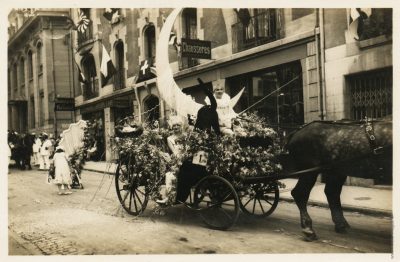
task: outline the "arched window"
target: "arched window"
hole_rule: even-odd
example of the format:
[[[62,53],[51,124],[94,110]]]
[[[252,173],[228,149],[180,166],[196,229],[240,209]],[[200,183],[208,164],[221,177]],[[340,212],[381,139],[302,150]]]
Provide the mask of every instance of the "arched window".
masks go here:
[[[39,42],[37,46],[37,56],[38,70],[38,74],[41,74],[43,70],[42,53],[42,43]]]
[[[145,59],[149,62],[147,63],[151,66],[154,64],[155,60],[156,48],[155,33],[155,29],[154,25],[151,25],[147,27],[144,32],[144,49]]]
[[[160,111],[159,106],[160,102],[158,97],[154,95],[149,95],[144,101],[144,111],[148,113],[145,114],[145,122],[152,123],[155,121],[159,121],[160,115]]]
[[[31,49],[28,53],[28,75],[29,79],[32,79],[33,77],[33,64],[32,53]]]
[[[98,94],[98,85],[96,67],[94,58],[92,54],[89,53],[85,55],[84,56],[81,62],[82,68],[82,72],[84,76],[86,81],[84,84],[83,92],[83,96],[85,99],[89,99],[97,96]]]
[[[114,88],[117,89],[121,89],[125,87],[125,77],[124,60],[125,62],[124,55],[124,45],[122,41],[118,41],[115,46],[115,57],[116,73],[114,76]]]

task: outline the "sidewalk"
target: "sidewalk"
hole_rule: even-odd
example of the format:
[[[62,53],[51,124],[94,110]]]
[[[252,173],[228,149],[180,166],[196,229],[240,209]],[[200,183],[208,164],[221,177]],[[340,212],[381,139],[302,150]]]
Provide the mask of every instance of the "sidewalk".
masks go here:
[[[392,217],[392,189],[386,189],[370,188],[355,186],[348,186],[344,185],[342,191],[341,198],[343,209],[346,211],[350,211],[387,216]],[[329,207],[324,192],[325,184],[317,182],[310,194],[309,204],[325,207]],[[114,174],[116,169],[116,164],[104,162],[90,162],[85,163],[84,170],[99,172],[101,173]],[[286,186],[286,188],[280,189],[280,199],[283,200],[292,202],[293,198],[290,194],[291,189],[296,185],[297,179],[285,179],[281,180]]]

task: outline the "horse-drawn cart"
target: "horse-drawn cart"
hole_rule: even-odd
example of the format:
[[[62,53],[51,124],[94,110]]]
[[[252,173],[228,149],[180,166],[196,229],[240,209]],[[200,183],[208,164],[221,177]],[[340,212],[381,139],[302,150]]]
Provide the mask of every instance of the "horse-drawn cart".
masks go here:
[[[193,180],[189,183],[190,193],[188,198],[177,200],[174,204],[183,204],[199,213],[202,219],[210,228],[225,230],[234,225],[238,218],[240,211],[259,217],[266,217],[273,213],[279,202],[279,186],[278,177],[272,173],[266,176],[247,176],[241,174],[243,165],[230,164],[229,172],[222,174],[208,170],[204,167],[206,161],[194,164],[196,158],[192,155],[179,167],[181,174],[178,178],[178,196],[182,186],[188,186],[188,183],[180,183],[179,179],[187,179],[193,176]],[[131,215],[140,215],[146,208],[149,201],[160,193],[160,188],[164,183],[164,173],[156,172],[148,176],[140,175],[141,171],[135,163],[138,159],[138,155],[132,154],[120,154],[115,175],[115,185],[118,198],[123,208]],[[229,138],[238,141],[236,145],[243,149],[247,146],[251,151],[253,146],[259,150],[267,150],[272,155],[271,146],[271,138],[262,139],[255,143],[253,138]],[[158,142],[152,141],[146,143],[150,146],[155,146],[155,150],[162,150],[162,138]],[[192,136],[188,135],[189,139],[197,139]],[[156,156],[152,161],[159,161]]]

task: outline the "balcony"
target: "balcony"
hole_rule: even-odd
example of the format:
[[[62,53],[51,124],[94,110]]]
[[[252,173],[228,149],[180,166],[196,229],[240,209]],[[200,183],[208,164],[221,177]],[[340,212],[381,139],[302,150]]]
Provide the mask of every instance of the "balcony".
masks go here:
[[[245,50],[268,43],[274,41],[278,39],[277,18],[276,9],[269,9],[250,18],[249,26],[244,26],[241,21],[232,25],[232,36],[233,52],[236,53]]]

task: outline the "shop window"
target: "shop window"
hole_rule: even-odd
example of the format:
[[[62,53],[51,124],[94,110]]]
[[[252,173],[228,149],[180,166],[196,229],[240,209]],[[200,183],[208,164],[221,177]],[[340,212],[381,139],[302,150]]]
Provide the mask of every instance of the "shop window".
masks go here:
[[[159,105],[160,103],[159,98],[153,95],[151,95],[145,99],[144,102],[144,109],[145,113],[144,118],[144,122],[150,123],[151,124],[155,122],[155,121],[159,121],[160,115],[160,110]]]
[[[269,69],[246,74],[228,79],[231,97],[237,94],[242,87],[246,87],[245,91],[235,108],[237,112],[245,110],[253,105],[249,112],[255,112],[266,119],[269,124],[277,129],[290,131],[305,123],[304,122],[303,89],[301,75],[301,64],[298,62],[283,65]],[[300,75],[300,77],[287,85],[286,84]],[[281,90],[277,89],[284,86]],[[258,101],[260,103],[255,105]]]
[[[116,72],[114,76],[114,89],[116,90],[121,89],[125,87],[125,75],[124,60],[125,62],[124,55],[124,44],[122,41],[118,41],[116,45],[115,46],[115,58]]]
[[[144,31],[144,50],[145,58],[150,66],[153,66],[155,62],[156,47],[155,34],[155,29],[154,25],[149,25]]]
[[[182,24],[183,28],[182,37],[188,39],[198,39],[197,32],[197,9],[195,8],[187,8],[183,10],[182,15]],[[198,59],[194,58],[187,57],[183,57],[182,56],[181,61],[180,69],[183,69],[195,66],[199,64]]]
[[[89,53],[89,54],[84,55],[84,56],[81,62],[82,66],[82,73],[84,74],[86,82],[83,85],[83,95],[84,99],[89,99],[98,96],[98,85],[96,68],[95,61],[93,55]]]
[[[82,116],[83,120],[87,120],[91,122],[93,126],[93,127],[90,131],[89,129],[90,134],[88,135],[95,141],[88,141],[91,143],[95,143],[97,149],[94,153],[89,156],[89,159],[95,161],[104,161],[105,159],[105,141],[104,118],[104,111],[103,110],[99,111],[82,114]]]
[[[392,35],[392,24],[393,10],[388,8],[372,8],[371,14],[367,19],[363,19],[359,20],[359,24],[358,31],[360,36],[360,40],[364,40],[376,37],[382,35],[388,35],[386,36]]]
[[[236,8],[237,18],[239,22],[232,25],[232,36],[233,52],[238,52],[261,45],[277,40],[277,9],[242,9],[238,11]]]
[[[393,88],[392,83],[393,77],[392,68],[368,72],[360,74],[348,76],[347,81],[350,90],[350,114],[352,119],[356,120],[360,120],[366,117],[373,118],[378,118],[393,114],[392,113],[392,90]]]

